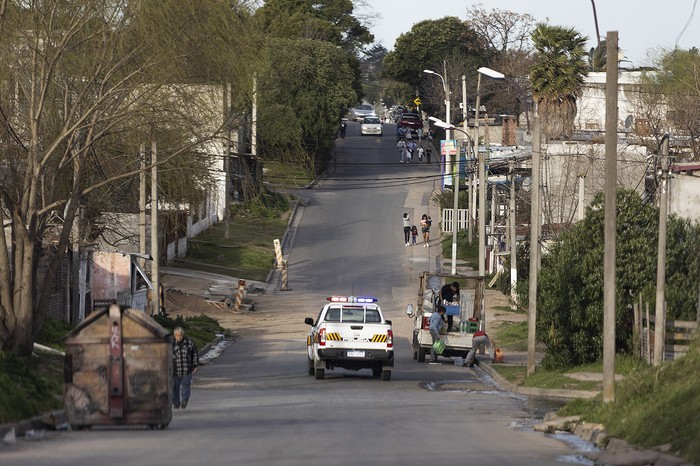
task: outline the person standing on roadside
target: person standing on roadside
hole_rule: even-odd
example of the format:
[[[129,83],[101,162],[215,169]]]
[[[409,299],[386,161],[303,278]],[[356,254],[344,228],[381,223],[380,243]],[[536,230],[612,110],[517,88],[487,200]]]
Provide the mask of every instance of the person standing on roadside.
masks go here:
[[[438,305],[436,311],[432,313],[429,319],[429,329],[432,339],[433,345],[440,339],[440,335],[445,324],[444,319],[446,309],[443,305]],[[431,349],[431,358],[432,362],[437,362],[437,355],[435,351]]]
[[[408,215],[408,213],[404,213],[403,216],[403,226],[404,238],[405,246],[409,246],[410,237],[411,231],[411,226],[410,219]]]
[[[421,162],[422,162],[424,153],[424,149],[422,145],[419,145],[417,148],[418,161]]]
[[[432,223],[431,218],[427,214],[423,214],[420,222],[423,239],[424,242],[423,247],[429,247],[430,235],[430,227]]]
[[[172,347],[173,361],[173,376],[172,380],[173,404],[173,409],[186,408],[190,397],[190,392],[193,374],[197,371],[199,364],[198,354],[196,346],[194,342],[185,336],[183,327],[176,327],[173,332],[174,338]]]
[[[347,122],[343,119],[342,121],[341,119],[340,131],[340,135],[341,139],[345,139],[346,132],[347,128]]]
[[[429,165],[431,163],[432,151],[432,145],[430,144],[428,144],[428,146],[426,150],[426,160]]]

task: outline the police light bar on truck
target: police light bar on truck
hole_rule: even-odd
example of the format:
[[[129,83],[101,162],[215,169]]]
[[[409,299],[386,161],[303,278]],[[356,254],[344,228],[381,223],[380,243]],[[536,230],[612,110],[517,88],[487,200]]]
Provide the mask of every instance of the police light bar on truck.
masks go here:
[[[365,297],[343,296],[331,296],[326,299],[331,302],[336,302],[359,303],[373,303],[378,301],[377,298],[371,297]]]

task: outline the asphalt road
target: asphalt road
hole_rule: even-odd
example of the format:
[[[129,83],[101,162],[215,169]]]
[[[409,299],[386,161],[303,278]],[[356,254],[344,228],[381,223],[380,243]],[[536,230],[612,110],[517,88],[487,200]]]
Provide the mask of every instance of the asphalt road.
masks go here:
[[[0,464],[65,465],[167,465],[202,464],[269,465],[355,465],[365,463],[388,465],[440,464],[533,465],[584,463],[566,437],[550,437],[527,428],[543,413],[538,403],[502,390],[481,369],[457,367],[445,358],[440,366],[414,362],[410,348],[411,322],[405,315],[406,304],[414,303],[418,273],[434,267],[436,248],[404,247],[401,216],[406,211],[417,225],[422,212],[438,219],[438,211],[430,211],[429,198],[439,178],[438,164],[398,164],[393,125],[387,125],[385,137],[359,137],[359,124],[350,123],[346,139],[338,141],[336,168],[316,189],[304,192],[306,206],[299,221],[289,257],[289,291],[270,290],[258,305],[259,326],[246,329],[220,356],[198,371],[188,409],[175,411],[170,426],[164,430],[95,427],[88,431],[47,432],[39,439],[25,439],[0,451]],[[328,370],[323,381],[306,375],[305,335],[308,329],[302,318],[317,315],[327,296],[333,294],[371,295],[378,297],[386,316],[394,321],[396,361],[391,382],[373,378],[370,371]]]

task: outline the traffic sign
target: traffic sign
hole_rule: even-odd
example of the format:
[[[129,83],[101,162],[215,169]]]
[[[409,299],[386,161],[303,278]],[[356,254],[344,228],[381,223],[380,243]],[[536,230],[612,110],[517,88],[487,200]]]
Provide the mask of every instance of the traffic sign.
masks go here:
[[[422,103],[421,99],[417,97],[417,98],[413,100],[415,101],[413,101],[416,106],[418,106],[422,105]]]

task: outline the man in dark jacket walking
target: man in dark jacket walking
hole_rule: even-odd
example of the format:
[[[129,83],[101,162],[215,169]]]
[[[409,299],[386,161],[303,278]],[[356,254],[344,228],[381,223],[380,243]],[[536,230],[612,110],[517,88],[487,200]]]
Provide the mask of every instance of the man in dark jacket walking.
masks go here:
[[[176,327],[173,332],[175,338],[173,342],[172,350],[173,354],[173,377],[172,381],[173,399],[173,409],[179,409],[180,408],[185,409],[188,403],[193,374],[197,371],[199,363],[197,348],[193,341],[185,337],[183,327]]]

